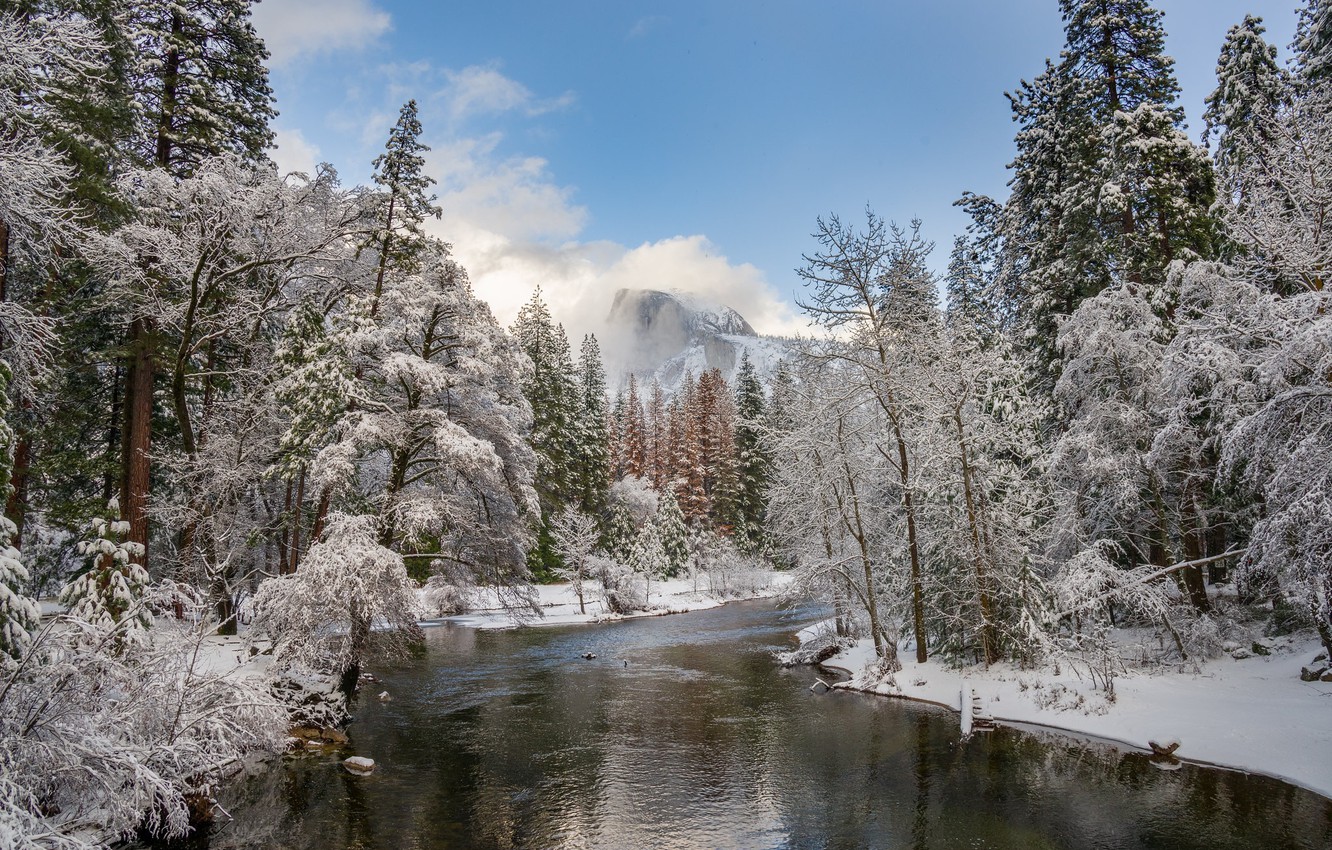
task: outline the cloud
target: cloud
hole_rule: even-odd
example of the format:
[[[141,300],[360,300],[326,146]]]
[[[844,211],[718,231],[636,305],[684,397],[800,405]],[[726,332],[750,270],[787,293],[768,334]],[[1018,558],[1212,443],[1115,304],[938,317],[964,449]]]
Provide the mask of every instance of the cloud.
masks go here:
[[[275,149],[271,153],[271,157],[277,165],[280,175],[296,171],[302,172],[312,176],[320,160],[320,152],[318,148],[306,140],[300,130],[277,128],[275,132]]]
[[[437,95],[448,104],[451,119],[458,121],[470,116],[503,113],[517,110],[531,117],[567,108],[576,99],[570,91],[556,98],[539,99],[523,84],[506,76],[495,67],[474,65],[457,71],[445,70],[446,85]]]
[[[447,226],[476,228],[520,242],[566,240],[574,238],[583,228],[587,218],[586,210],[572,202],[573,189],[555,184],[549,173],[546,160],[532,156],[503,157],[496,152],[502,137],[498,132],[477,138],[463,138],[435,145],[427,160],[427,172],[438,181],[437,192]]]
[[[253,6],[253,21],[257,31],[264,40],[270,52],[272,66],[279,67],[290,64],[299,58],[346,50],[358,50],[368,46],[391,29],[391,16],[368,0],[321,0],[316,5],[304,0],[266,0]]]

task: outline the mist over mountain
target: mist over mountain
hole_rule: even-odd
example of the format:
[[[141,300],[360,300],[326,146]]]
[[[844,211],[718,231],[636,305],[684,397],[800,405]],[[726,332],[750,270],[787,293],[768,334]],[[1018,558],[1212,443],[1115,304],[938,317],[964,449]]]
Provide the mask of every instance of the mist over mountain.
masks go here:
[[[730,383],[745,353],[766,383],[790,349],[789,340],[759,335],[741,314],[728,306],[712,303],[696,295],[675,291],[621,288],[616,294],[606,320],[604,346],[607,353],[608,376],[613,384],[623,384],[632,373],[642,386],[656,379],[668,393],[677,390],[686,374],[695,376],[709,369],[718,368]]]

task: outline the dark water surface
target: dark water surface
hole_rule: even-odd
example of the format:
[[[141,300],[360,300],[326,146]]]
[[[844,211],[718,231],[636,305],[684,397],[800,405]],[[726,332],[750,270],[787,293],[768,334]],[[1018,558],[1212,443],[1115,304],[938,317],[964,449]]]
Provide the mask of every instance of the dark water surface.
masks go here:
[[[449,625],[429,630],[426,656],[378,673],[383,680],[358,706],[350,752],[294,757],[234,788],[225,804],[236,820],[213,831],[210,848],[961,848],[1209,848],[1332,848],[1332,801],[1270,779],[1195,767],[1163,773],[1141,756],[1056,735],[1000,730],[960,742],[957,715],[929,706],[847,693],[816,695],[809,690],[817,671],[779,669],[770,653],[817,614],[813,610],[777,611],[768,603],[743,603],[709,611],[591,627],[556,627],[485,633]],[[371,777],[352,777],[339,764],[349,754],[370,756],[380,765]],[[381,688],[392,692],[391,703],[371,698]]]

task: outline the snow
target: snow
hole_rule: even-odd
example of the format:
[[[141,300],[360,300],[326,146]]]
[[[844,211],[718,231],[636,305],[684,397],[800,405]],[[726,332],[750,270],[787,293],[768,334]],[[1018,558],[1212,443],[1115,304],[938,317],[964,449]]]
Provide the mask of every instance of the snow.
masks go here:
[[[961,712],[962,695],[977,692],[987,715],[1002,723],[1046,726],[1116,742],[1147,751],[1149,741],[1182,743],[1175,755],[1183,760],[1267,775],[1332,798],[1332,683],[1300,681],[1300,670],[1321,648],[1316,639],[1301,639],[1267,657],[1257,656],[1240,660],[1227,657],[1201,663],[1197,672],[1141,672],[1117,677],[1113,703],[1075,671],[1024,671],[1006,664],[960,671],[933,660],[919,665],[904,654],[895,685],[855,674],[837,687],[931,702]],[[875,658],[872,642],[866,638],[824,664],[850,672],[863,670]],[[802,642],[817,633],[817,626],[801,631]]]
[[[563,583],[535,586],[537,603],[542,613],[542,617],[524,616],[503,607],[495,590],[483,589],[478,591],[479,598],[472,613],[444,618],[447,622],[479,629],[502,629],[520,626],[545,626],[596,623],[629,618],[689,612],[717,607],[731,601],[774,597],[791,582],[792,575],[781,572],[773,572],[767,585],[738,595],[709,592],[707,579],[678,578],[652,581],[649,610],[622,616],[607,610],[595,592],[597,585],[592,581],[585,581],[584,599],[586,613],[580,613],[578,601],[570,583]]]

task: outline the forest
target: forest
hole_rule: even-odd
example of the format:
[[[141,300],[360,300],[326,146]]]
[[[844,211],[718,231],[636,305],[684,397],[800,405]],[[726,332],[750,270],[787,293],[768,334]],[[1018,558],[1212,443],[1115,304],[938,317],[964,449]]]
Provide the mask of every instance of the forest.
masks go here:
[[[1332,654],[1332,226],[1332,4],[1306,0],[1287,64],[1251,15],[1228,32],[1199,137],[1189,137],[1160,13],[1144,0],[1059,0],[1067,39],[1061,54],[1008,94],[1017,135],[1006,198],[962,194],[971,223],[940,262],[916,221],[900,225],[872,210],[818,216],[809,245],[792,247],[810,328],[771,377],[743,359],[732,378],[709,369],[668,392],[652,376],[619,373],[590,334],[574,348],[538,289],[510,328],[500,326],[447,245],[425,230],[439,214],[415,100],[402,105],[367,185],[345,186],[332,166],[281,175],[269,157],[276,106],[249,0],[5,0],[0,6],[0,474],[5,481],[0,560],[0,847],[83,847],[136,832],[183,835],[234,763],[282,748],[293,722],[337,725],[372,653],[401,652],[417,639],[422,616],[465,612],[472,589],[491,588],[531,610],[533,582],[570,581],[621,614],[650,608],[652,581],[711,571],[781,570],[793,577],[788,594],[827,601],[840,639],[872,637],[882,676],[901,670],[900,652],[959,665],[1079,665],[1109,693],[1127,665],[1120,629],[1157,637],[1149,663],[1217,656],[1239,635],[1313,630]],[[207,639],[238,634],[274,659],[268,677],[228,677],[199,665]]]

